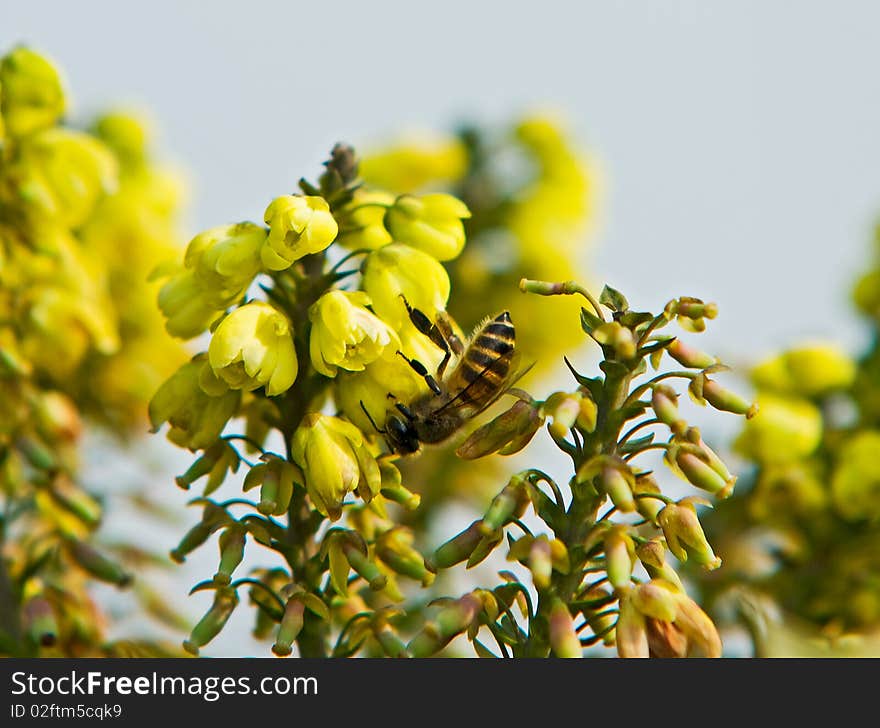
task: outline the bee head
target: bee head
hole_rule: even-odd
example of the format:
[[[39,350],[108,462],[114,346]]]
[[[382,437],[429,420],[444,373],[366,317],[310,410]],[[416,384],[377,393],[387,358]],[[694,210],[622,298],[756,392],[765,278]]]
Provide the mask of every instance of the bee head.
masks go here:
[[[420,444],[418,435],[413,425],[408,419],[404,419],[396,415],[389,415],[385,424],[385,435],[391,448],[397,453],[403,455],[413,454],[420,449]]]

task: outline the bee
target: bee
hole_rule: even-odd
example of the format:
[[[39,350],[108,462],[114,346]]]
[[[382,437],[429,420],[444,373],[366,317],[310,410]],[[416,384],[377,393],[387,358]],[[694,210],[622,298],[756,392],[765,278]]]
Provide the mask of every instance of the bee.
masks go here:
[[[402,352],[398,352],[425,381],[430,391],[407,404],[395,403],[395,411],[387,416],[384,430],[375,428],[385,436],[391,451],[401,455],[417,453],[423,444],[438,444],[451,437],[470,419],[482,412],[508,391],[526,371],[515,371],[515,363],[518,359],[515,347],[515,328],[508,311],[486,319],[477,327],[464,345],[455,333],[447,315],[441,313],[433,323],[423,312],[413,308],[404,299],[410,319],[417,329],[444,351],[444,357],[437,370],[436,377],[430,374],[421,362],[406,357]],[[446,371],[454,354],[457,359],[447,377]],[[372,423],[372,418],[363,408]]]

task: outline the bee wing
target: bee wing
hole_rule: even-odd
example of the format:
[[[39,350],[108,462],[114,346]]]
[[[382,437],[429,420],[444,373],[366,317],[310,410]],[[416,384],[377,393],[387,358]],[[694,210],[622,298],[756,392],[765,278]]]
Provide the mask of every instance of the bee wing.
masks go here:
[[[522,368],[518,367],[522,357],[520,351],[513,351],[510,356],[510,365],[507,376],[493,394],[477,406],[463,397],[469,388],[481,380],[479,376],[460,391],[449,401],[437,410],[441,412],[454,412],[467,409],[473,410],[468,413],[472,416],[485,410],[511,389],[516,382],[520,379],[534,366],[534,362]]]

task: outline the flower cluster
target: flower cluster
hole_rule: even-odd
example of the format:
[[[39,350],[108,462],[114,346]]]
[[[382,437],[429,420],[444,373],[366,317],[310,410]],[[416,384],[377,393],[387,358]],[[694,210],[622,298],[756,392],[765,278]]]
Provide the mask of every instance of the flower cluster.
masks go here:
[[[209,582],[218,595],[211,613],[193,632],[185,647],[194,653],[220,630],[237,602],[238,587],[250,583],[251,598],[259,607],[257,632],[277,621],[275,651],[285,655],[295,641],[302,655],[325,651],[337,597],[346,596],[350,570],[365,577],[373,590],[392,602],[401,594],[394,575],[428,577],[405,532],[388,517],[389,503],[413,509],[419,499],[403,487],[393,452],[382,446],[388,413],[431,391],[431,377],[446,352],[426,334],[424,323],[444,318],[450,294],[450,278],[443,264],[462,253],[469,209],[449,194],[397,195],[364,185],[353,149],[337,144],[317,184],[301,181],[299,193],[279,196],[267,204],[262,225],[251,222],[227,224],[199,234],[188,245],[182,263],[161,265],[155,274],[164,280],[157,297],[169,333],[186,340],[210,332],[207,348],[178,369],[157,390],[148,410],[155,431],[167,423],[170,440],[201,455],[177,483],[186,488],[207,475],[204,496],[210,496],[241,463],[249,464],[242,489],[260,488],[258,502],[235,499],[228,505],[197,499],[206,508],[203,519],[172,553],[179,560],[220,530],[221,576]],[[276,549],[286,561],[288,570],[270,570],[262,579],[232,578],[248,539]],[[262,458],[259,464],[250,463],[233,444],[238,441]],[[257,512],[236,516],[234,511],[249,504]],[[242,430],[227,432],[227,424],[240,418]],[[286,517],[285,537],[273,517]],[[280,434],[281,453],[268,449]]]
[[[96,532],[102,516],[101,500],[77,481],[79,445],[85,419],[107,425],[122,436],[144,425],[144,406],[157,385],[185,358],[183,349],[165,336],[154,305],[155,288],[146,279],[151,267],[175,249],[179,186],[173,175],[156,166],[150,156],[145,125],[129,114],[116,112],[101,116],[87,132],[63,123],[69,102],[60,73],[46,57],[21,46],[0,59],[0,411],[0,500],[4,504],[0,527],[0,591],[12,597],[0,599],[0,654],[107,654],[121,648],[104,643],[102,619],[87,590],[89,580],[96,579],[123,586],[131,579],[114,556],[98,546]]]

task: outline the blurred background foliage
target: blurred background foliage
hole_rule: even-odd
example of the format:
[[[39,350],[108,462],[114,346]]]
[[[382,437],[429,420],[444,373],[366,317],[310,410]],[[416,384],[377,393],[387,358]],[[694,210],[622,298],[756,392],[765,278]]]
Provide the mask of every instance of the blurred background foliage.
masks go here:
[[[183,189],[177,175],[154,161],[147,126],[133,115],[114,111],[101,116],[86,130],[65,123],[70,100],[59,70],[46,58],[22,46],[0,59],[0,388],[0,654],[81,656],[166,653],[162,645],[107,641],[108,618],[88,587],[93,580],[128,587],[134,570],[141,576],[169,560],[125,542],[105,542],[100,532],[105,494],[80,481],[83,427],[97,427],[114,436],[118,448],[128,448],[146,429],[146,403],[161,381],[187,357],[183,348],[166,336],[155,303],[155,286],[146,279],[152,268],[181,244],[177,220]],[[135,591],[147,611],[180,629],[180,619],[149,590],[148,579],[139,578]],[[129,492],[131,503],[145,503],[145,493]]]
[[[720,622],[744,624],[756,655],[875,655],[880,653],[880,228],[876,229],[868,271],[859,277],[853,289],[854,304],[867,323],[871,339],[866,351],[854,359],[831,342],[807,342],[756,364],[750,372],[761,414],[747,424],[732,445],[748,464],[733,496],[706,518],[706,528],[725,564],[716,574],[693,574],[701,583],[705,600]]]

